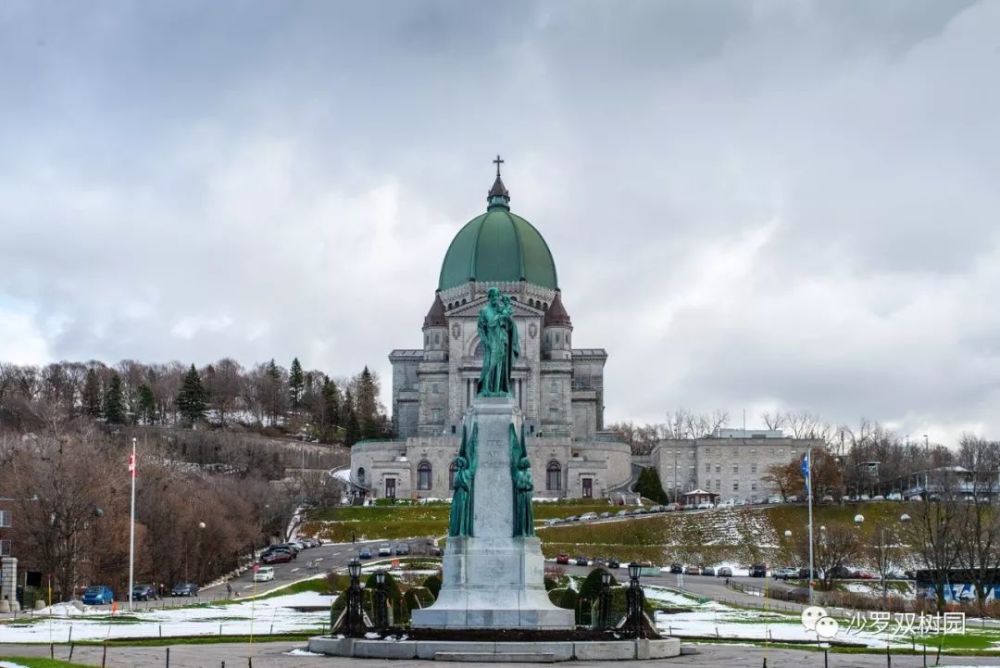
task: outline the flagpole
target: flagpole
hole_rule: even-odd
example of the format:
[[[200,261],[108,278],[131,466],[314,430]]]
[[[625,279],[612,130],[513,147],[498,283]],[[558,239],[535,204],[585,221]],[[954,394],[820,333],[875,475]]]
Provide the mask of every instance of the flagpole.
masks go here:
[[[807,481],[808,503],[808,522],[809,544],[809,566],[808,599],[811,606],[813,602],[814,555],[813,554],[813,501],[812,478],[812,446],[809,446],[807,457]]]
[[[128,596],[129,610],[131,612],[133,608],[134,578],[135,527],[135,516],[136,470],[137,466],[136,457],[136,438],[132,437],[132,452],[130,461],[131,489],[130,528],[129,574],[129,592]]]

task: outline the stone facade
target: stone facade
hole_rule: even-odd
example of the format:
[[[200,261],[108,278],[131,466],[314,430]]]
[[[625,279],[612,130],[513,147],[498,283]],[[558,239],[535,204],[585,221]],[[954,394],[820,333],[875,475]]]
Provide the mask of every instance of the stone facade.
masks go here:
[[[460,444],[460,436],[415,437],[402,441],[366,441],[356,444],[351,451],[351,479],[356,487],[377,498],[393,495],[397,498],[414,499],[442,499],[451,497],[452,464]],[[612,440],[576,441],[563,437],[528,436],[526,440],[535,488],[535,498],[562,498],[603,497],[628,482],[631,476],[631,458],[629,445]]]
[[[777,435],[759,437],[739,437],[688,439],[667,439],[657,444],[651,454],[652,465],[658,472],[664,490],[672,496],[675,489],[681,494],[699,488],[717,494],[719,502],[732,499],[738,503],[758,503],[778,494],[778,490],[763,480],[772,464],[786,464],[801,457],[810,446],[817,449],[824,446],[821,440],[787,438]]]

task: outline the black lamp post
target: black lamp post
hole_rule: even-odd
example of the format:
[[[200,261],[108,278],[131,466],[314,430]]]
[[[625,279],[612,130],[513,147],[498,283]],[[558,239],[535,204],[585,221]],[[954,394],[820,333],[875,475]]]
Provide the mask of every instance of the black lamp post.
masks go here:
[[[348,637],[359,637],[363,630],[360,577],[361,571],[361,562],[354,558],[348,565],[348,570],[350,578],[350,584],[348,592],[347,615],[347,633]]]
[[[601,576],[602,584],[600,606],[599,627],[603,629],[609,627],[610,609],[610,590],[611,574],[607,570],[603,570]]]
[[[628,620],[627,624],[632,633],[635,638],[641,637],[642,623],[642,592],[639,583],[639,578],[641,571],[641,565],[632,561],[628,566],[630,585],[627,591],[628,615]]]
[[[387,603],[387,595],[385,583],[385,571],[378,571],[375,575],[377,587],[376,594],[376,627],[381,630],[388,627],[388,619],[386,603]]]

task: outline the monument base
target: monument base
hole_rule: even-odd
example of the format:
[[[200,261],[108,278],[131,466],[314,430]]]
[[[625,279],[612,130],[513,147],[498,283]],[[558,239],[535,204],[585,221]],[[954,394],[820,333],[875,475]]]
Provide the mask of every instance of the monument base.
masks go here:
[[[436,602],[429,608],[412,611],[411,626],[415,628],[512,629],[541,629],[566,630],[575,628],[574,611],[556,607],[550,601],[543,584],[544,562],[538,537],[497,539],[469,537],[451,537],[448,541],[443,559],[443,583]]]

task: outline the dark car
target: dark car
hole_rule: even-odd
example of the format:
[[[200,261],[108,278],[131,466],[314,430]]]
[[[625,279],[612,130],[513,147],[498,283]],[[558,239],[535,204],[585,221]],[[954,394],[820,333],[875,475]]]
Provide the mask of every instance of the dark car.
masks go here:
[[[842,566],[837,566],[830,569],[829,577],[832,579],[849,579],[854,577],[854,573],[846,567]]]
[[[429,555],[439,557],[443,555],[442,549],[436,546],[429,547]]]
[[[732,568],[724,566],[718,568],[716,572],[716,577],[732,577],[733,573]]]
[[[132,601],[146,601],[153,600],[158,598],[156,588],[150,584],[142,584],[133,586],[132,595]]]
[[[368,548],[362,548],[359,552],[359,559],[371,559],[373,556],[371,550]]]
[[[105,585],[94,585],[86,588],[82,597],[82,602],[86,605],[106,605],[114,602],[114,594],[112,589]]]
[[[710,566],[706,566],[701,568],[701,575],[710,576],[715,576],[715,568]]]
[[[612,558],[607,560],[607,569],[616,569],[620,568],[620,562],[616,559]]]
[[[260,558],[261,563],[265,564],[286,563],[291,562],[294,557],[290,552],[283,550],[274,550],[263,553]]]
[[[765,564],[756,564],[750,566],[749,571],[749,577],[760,578],[765,578],[767,570]]]
[[[559,553],[556,558],[556,564],[568,565],[570,563],[570,559],[569,555],[564,553]]]
[[[397,556],[406,555],[410,555],[410,547],[408,543],[401,543],[396,545],[395,549],[395,553]]]
[[[198,596],[199,588],[195,583],[179,583],[174,585],[171,591],[171,597],[184,596],[190,597],[193,596]]]
[[[684,569],[682,565],[677,563],[673,563],[670,567],[670,574],[682,574]]]
[[[589,566],[590,560],[586,557],[582,556],[578,556],[575,560],[575,564],[578,566]]]

